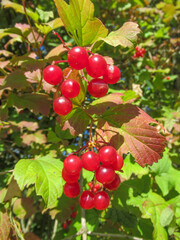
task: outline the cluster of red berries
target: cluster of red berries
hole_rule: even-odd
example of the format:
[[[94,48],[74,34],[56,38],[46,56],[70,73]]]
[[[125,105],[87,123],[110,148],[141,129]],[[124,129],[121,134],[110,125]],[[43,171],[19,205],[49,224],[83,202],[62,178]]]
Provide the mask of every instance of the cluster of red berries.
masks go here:
[[[114,171],[120,171],[124,163],[123,159],[116,151],[112,146],[105,146],[100,149],[98,154],[92,151],[88,151],[83,154],[81,158],[75,155],[70,155],[65,159],[64,163],[64,167],[62,171],[62,176],[66,183],[64,186],[64,194],[68,197],[73,198],[77,197],[80,193],[80,186],[78,180],[80,176],[80,172],[82,168],[86,169],[86,170],[95,172],[95,174],[92,182],[89,183],[90,190],[83,191],[79,199],[79,203],[81,207],[85,209],[89,209],[94,208],[98,210],[102,210],[106,209],[109,205],[110,199],[108,195],[105,190],[109,190],[110,191],[115,190],[119,187],[120,183],[120,176]]]
[[[136,52],[133,56],[134,59],[141,57],[144,57],[145,52],[146,52],[144,48],[142,48],[140,49],[137,45],[135,49]]]
[[[73,218],[74,220],[77,214],[77,211],[74,211],[74,207],[71,207],[72,213],[70,216],[70,218],[66,219],[66,221],[62,223],[62,228],[65,229],[70,225],[72,224],[73,220]]]
[[[118,67],[112,65],[108,65],[105,60],[102,56],[97,54],[93,54],[89,57],[87,50],[82,47],[76,46],[69,50],[67,56],[67,61],[72,69],[81,70],[85,68],[88,75],[93,78],[88,84],[88,90],[91,95],[95,97],[99,98],[105,95],[108,91],[108,84],[114,84],[120,79],[121,73]],[[43,77],[46,82],[53,85],[61,84],[60,86],[61,96],[53,101],[53,105],[54,111],[59,115],[66,116],[72,109],[72,103],[70,99],[77,97],[80,91],[80,86],[77,81],[72,79],[68,79],[64,80],[62,69],[55,65],[49,65],[44,69],[43,73]],[[83,75],[82,78],[86,78]]]

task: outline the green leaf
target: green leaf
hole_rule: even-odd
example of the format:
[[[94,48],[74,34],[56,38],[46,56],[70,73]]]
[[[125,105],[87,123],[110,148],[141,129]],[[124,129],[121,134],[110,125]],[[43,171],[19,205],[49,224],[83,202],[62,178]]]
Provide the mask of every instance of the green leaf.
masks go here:
[[[151,167],[151,170],[157,174],[159,175],[163,173],[167,173],[169,170],[171,166],[171,161],[168,154],[168,150],[166,148],[166,152],[163,153],[163,155],[162,159],[159,160],[158,163],[154,163]]]
[[[84,46],[91,44],[96,41],[99,37],[106,37],[108,33],[108,31],[99,19],[95,18],[94,17],[94,7],[93,3],[89,0],[71,0],[69,5],[63,0],[54,0],[55,3],[60,17],[61,18],[68,33],[71,37],[73,37],[77,45]]]
[[[38,13],[40,17],[40,19],[41,21],[46,23],[47,22],[48,22],[50,18],[54,18],[54,16],[53,11],[43,11],[42,9],[36,8],[36,10]]]
[[[137,33],[138,35],[141,31],[139,28],[138,24],[133,22],[125,22],[122,27],[116,31],[114,31],[110,32],[108,36],[104,38],[103,37],[99,37],[97,41],[103,41],[112,46],[115,47],[119,46],[119,45],[123,47],[129,47],[129,48],[134,46],[133,43],[137,41]]]
[[[61,141],[61,139],[56,136],[58,135],[54,134],[56,133],[51,130],[49,130],[47,138],[47,141],[53,143],[57,143]]]
[[[139,95],[135,92],[131,90],[129,90],[125,92],[124,95],[123,97],[122,95],[123,103],[129,102],[131,99],[133,101],[137,99],[138,97],[139,99]]]
[[[63,140],[66,139],[71,139],[75,137],[72,135],[71,134],[69,130],[70,129],[66,129],[64,132],[61,128],[60,125],[56,125],[55,130],[56,135],[57,133],[58,138],[63,139]]]
[[[25,14],[24,11],[24,9],[22,5],[12,2],[8,0],[2,0],[2,2],[1,3],[4,8],[12,8],[17,12],[24,14]],[[27,14],[30,17],[36,22],[38,21],[39,17],[37,13],[30,10],[26,8]]]
[[[142,218],[150,218],[152,222],[154,227],[153,236],[153,240],[160,240],[158,239],[168,240],[167,232],[166,231],[162,226],[160,222],[160,217],[163,210],[167,205],[167,204],[163,198],[159,195],[155,193],[151,192],[150,192],[147,197],[147,200],[145,200],[141,208],[141,210],[143,214]]]
[[[63,26],[63,23],[61,19],[59,18],[57,18],[55,19],[50,22],[43,24],[37,24],[36,22],[36,26],[42,33],[47,34],[53,30],[62,26]]]
[[[0,90],[7,88],[16,89],[25,89],[25,88],[30,86],[28,82],[27,83],[26,78],[23,71],[19,70],[17,70],[7,75],[2,84],[0,87]]]
[[[161,190],[163,194],[163,196],[166,196],[169,192],[170,190],[174,188],[179,194],[180,192],[180,171],[176,170],[175,168],[171,167],[167,173],[163,173],[160,175],[155,176],[155,180]]]
[[[164,209],[163,210],[161,213],[160,218],[160,222],[163,227],[168,226],[171,222],[173,219],[174,213],[171,207],[169,206]]]
[[[124,160],[124,165],[122,169],[123,173],[121,173],[121,175],[124,179],[128,179],[130,178],[132,174],[134,174],[138,176],[141,176],[147,174],[149,171],[147,167],[142,168],[140,165],[135,162],[134,163],[134,159],[131,154],[128,154]]]
[[[26,159],[21,159],[15,166],[14,173],[14,177],[22,191],[25,187],[29,187],[31,184],[35,184],[35,186],[36,194],[42,196],[45,202],[47,208],[51,207],[56,203],[57,199],[58,198],[62,195],[63,191],[63,184],[61,172],[63,167],[63,163],[49,155],[48,155],[44,157],[39,157],[34,160]]]

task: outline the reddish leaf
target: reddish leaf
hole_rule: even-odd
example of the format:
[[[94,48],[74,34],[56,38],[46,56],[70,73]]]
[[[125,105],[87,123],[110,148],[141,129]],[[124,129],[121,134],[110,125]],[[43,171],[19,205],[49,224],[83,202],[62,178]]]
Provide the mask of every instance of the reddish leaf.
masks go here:
[[[77,109],[73,109],[71,113],[67,116],[68,118],[69,119],[64,122],[62,129],[63,130],[69,129],[71,134],[71,135],[75,136],[81,134],[79,133],[83,133],[86,129],[89,123],[90,119],[86,113],[81,109],[79,108],[75,108]]]
[[[20,198],[16,200],[13,205],[13,211],[16,216],[20,219],[24,219],[28,218],[33,214],[36,212],[36,208],[35,208],[33,199],[29,198]]]
[[[12,178],[9,184],[7,189],[6,194],[3,201],[8,201],[12,199],[14,197],[21,197],[21,191],[15,179],[13,178]]]
[[[136,161],[139,165],[143,167],[147,164],[151,165],[156,162],[161,158],[161,154],[164,150],[165,146],[165,139],[158,131],[156,127],[148,125],[151,123],[155,124],[159,124],[142,110],[136,106],[129,104],[125,104],[121,105],[118,105],[108,110],[102,115],[102,119],[100,120],[98,125],[97,136],[98,140],[104,140],[108,142],[117,149],[119,153],[126,153],[130,152],[134,157]]]
[[[18,109],[22,109],[27,108],[35,113],[35,114],[39,114],[40,113],[47,116],[49,114],[51,103],[51,99],[49,99],[49,96],[45,94],[32,93],[30,94],[24,94],[21,96],[20,96],[13,94],[10,95],[8,101],[8,106],[14,106],[18,108]]]
[[[65,53],[66,51],[67,53],[67,49],[63,47],[63,44],[60,44],[60,45],[52,49],[45,57],[45,59],[47,59],[57,56],[59,56]],[[70,44],[67,44],[68,47]]]
[[[39,69],[36,70],[31,72],[31,71],[26,72],[23,74],[27,77],[27,81],[31,83],[36,83],[40,81],[41,77],[41,73]]]
[[[9,221],[9,219],[8,215],[5,211],[5,209],[1,209],[0,214],[0,239],[3,240],[7,240],[10,233],[11,225]]]
[[[25,133],[20,137],[22,138],[22,142],[27,145],[29,145],[33,142],[35,142],[41,144],[46,143],[47,141],[46,137],[43,133],[42,135],[42,131],[40,130],[38,131],[34,132],[36,133],[30,134]]]
[[[25,237],[25,240],[41,240],[38,236],[31,232],[27,232],[29,233],[26,233],[24,237]]]
[[[15,88],[16,89],[23,89],[29,86],[28,81],[27,83],[26,78],[24,74],[21,70],[16,70],[18,71],[15,71],[7,75],[7,76],[4,80],[2,85],[1,85],[0,89],[4,89],[9,87],[13,89]]]

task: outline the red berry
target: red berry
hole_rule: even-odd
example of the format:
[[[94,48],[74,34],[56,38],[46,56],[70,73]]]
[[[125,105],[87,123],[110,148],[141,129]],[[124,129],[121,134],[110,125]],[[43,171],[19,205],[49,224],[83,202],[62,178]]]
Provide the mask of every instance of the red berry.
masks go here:
[[[115,172],[112,167],[107,167],[102,165],[96,170],[95,174],[97,181],[103,184],[109,183],[113,181],[115,177]]]
[[[78,182],[74,183],[66,183],[64,186],[64,193],[67,197],[72,198],[73,198],[77,197],[80,193],[80,186]]]
[[[122,156],[118,154],[117,153],[117,158],[116,159],[112,165],[113,169],[119,171],[121,170],[124,164],[124,161]]]
[[[89,58],[88,64],[86,68],[87,73],[92,77],[95,78],[102,76],[103,76],[104,73],[106,69],[107,65],[107,64],[104,58],[100,55],[95,54],[90,57]]]
[[[71,112],[73,105],[72,107],[72,102],[67,98],[63,96],[60,97],[55,99],[53,103],[53,108],[55,112],[59,115],[64,116],[68,114],[70,112]]]
[[[62,224],[62,228],[65,229],[66,229],[68,225],[67,224],[66,222]]]
[[[77,213],[77,211],[76,211],[71,214],[71,218],[75,219],[74,218],[76,217]]]
[[[91,171],[95,171],[99,166],[99,159],[98,155],[94,152],[89,151],[85,153],[84,153],[81,158],[82,162],[82,167],[86,169],[87,170]]]
[[[62,83],[61,88],[61,93],[67,98],[73,98],[77,96],[78,96],[78,95],[80,91],[80,86],[78,82],[72,79],[68,79]]]
[[[97,188],[94,187],[93,189],[93,193],[96,193],[97,192]]]
[[[80,172],[76,173],[78,174],[72,174],[74,175],[70,174],[68,174],[70,173],[66,171],[64,167],[62,171],[62,176],[65,181],[69,183],[73,183],[77,182],[80,176]]]
[[[103,79],[104,79],[106,83],[110,84],[114,84],[117,83],[120,78],[121,74],[120,69],[117,67],[113,65],[108,65],[106,69],[104,76],[103,74]]]
[[[85,49],[85,48],[77,46],[78,47],[74,47],[70,50],[69,51],[67,57],[69,65],[73,68],[77,70],[79,70],[85,68],[88,64],[88,60],[89,56],[86,50]]]
[[[63,77],[63,73],[61,69],[58,66],[54,65],[50,65],[46,67],[43,71],[43,77],[46,82],[52,85],[56,85],[60,83],[61,82]]]
[[[147,51],[143,48],[142,47],[141,51],[144,55],[145,53]]]
[[[82,208],[85,209],[92,209],[94,206],[94,194],[91,192],[87,190],[85,191],[81,194],[81,195],[79,199],[79,203]]]
[[[81,160],[78,156],[74,155],[69,155],[64,161],[64,167],[65,169],[68,173],[74,175],[72,174],[77,174],[81,171],[82,165]]]
[[[104,96],[108,91],[108,85],[104,80],[99,78],[94,78],[96,79],[92,79],[89,83],[88,88],[88,90],[91,96],[92,95],[94,97],[95,97],[99,98]]]
[[[139,47],[137,45],[135,48],[136,51],[139,51]]]
[[[112,166],[110,165],[114,163],[112,162],[115,162],[117,158],[117,154],[115,148],[114,148],[111,146],[105,146],[101,148],[98,155],[101,163],[105,166]]]
[[[118,174],[115,174],[115,178],[112,182],[108,184],[104,184],[104,188],[105,187],[109,190],[115,190],[119,187],[121,180],[120,182],[120,178]]]
[[[67,220],[67,224],[69,225],[72,224],[72,220]]]
[[[93,186],[92,182],[89,182],[88,185],[90,189],[94,187]]]
[[[99,192],[95,195],[94,200],[94,207],[98,210],[102,210],[106,209],[109,205],[110,200],[108,194],[106,192],[102,191],[100,192]]]
[[[165,78],[168,80],[170,80],[170,77],[168,76]]]
[[[99,183],[96,183],[94,187],[95,187],[98,191],[101,187]]]

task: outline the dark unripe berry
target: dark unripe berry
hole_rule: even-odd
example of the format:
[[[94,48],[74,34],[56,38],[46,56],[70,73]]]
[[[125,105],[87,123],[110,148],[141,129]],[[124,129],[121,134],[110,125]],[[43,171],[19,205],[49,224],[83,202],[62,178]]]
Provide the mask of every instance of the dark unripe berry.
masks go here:
[[[62,171],[62,176],[65,181],[69,183],[73,183],[77,182],[80,176],[80,172],[79,172],[76,174],[68,174],[70,173],[66,171],[64,167]]]
[[[87,190],[83,192],[80,197],[79,202],[80,206],[84,209],[92,209],[94,206],[94,194],[91,192]]]
[[[94,152],[89,151],[85,153],[84,153],[81,158],[82,162],[82,167],[86,169],[87,170],[91,171],[95,171],[99,166],[99,159],[98,155]]]
[[[108,91],[108,85],[104,80],[99,78],[94,78],[96,79],[92,79],[89,83],[88,86],[88,90],[91,96],[92,95],[94,97],[95,97],[99,98],[105,96]]]
[[[121,180],[120,182],[120,178],[118,174],[116,174],[114,179],[111,183],[107,184],[104,184],[104,188],[105,187],[109,190],[115,190],[119,187]]]
[[[53,108],[55,112],[59,115],[64,116],[71,112],[73,105],[72,107],[72,102],[67,98],[63,96],[60,97],[55,99],[53,103]]]
[[[99,192],[95,195],[94,200],[94,207],[98,210],[102,210],[106,209],[109,205],[110,200],[108,194],[106,192],[102,191],[100,192]]]
[[[78,95],[80,91],[80,86],[78,82],[72,79],[68,79],[62,83],[61,88],[61,93],[67,98],[73,98],[77,96],[78,96]]]
[[[112,166],[114,170],[120,171],[122,168],[124,164],[124,161],[122,156],[118,154],[117,153],[117,158],[116,159],[113,163]]]
[[[50,65],[46,67],[43,71],[43,77],[46,82],[52,85],[56,85],[60,83],[61,82],[63,77],[63,73],[61,69],[58,66],[54,65]]]
[[[74,218],[76,217],[77,213],[77,211],[76,211],[71,214],[71,218],[75,219]]]
[[[115,162],[117,158],[117,154],[115,148],[114,148],[111,146],[105,146],[101,148],[98,155],[100,160],[104,166],[110,166]]]
[[[100,55],[95,54],[90,57],[89,58],[89,62],[86,68],[87,73],[92,77],[95,78],[99,78],[97,77],[103,76],[104,73],[106,69],[107,65],[107,64],[104,58]]]
[[[102,165],[96,170],[95,174],[97,181],[103,184],[105,184],[109,183],[113,181],[115,177],[115,172],[112,167],[107,167]]]
[[[64,193],[67,197],[72,198],[73,198],[77,197],[80,193],[80,186],[78,182],[74,183],[66,183],[64,186]]]
[[[74,47],[70,50],[69,51],[67,57],[69,65],[73,68],[77,70],[79,70],[85,68],[88,64],[88,60],[89,56],[86,50],[85,49],[85,48],[77,46],[78,47]]]
[[[82,165],[81,160],[78,156],[74,155],[69,155],[64,161],[64,168],[68,173],[74,175],[72,174],[77,174],[81,171]]]
[[[120,69],[117,67],[113,65],[108,65],[105,72],[103,76],[103,80],[104,79],[106,83],[110,84],[114,84],[117,83],[120,78],[121,74]]]

